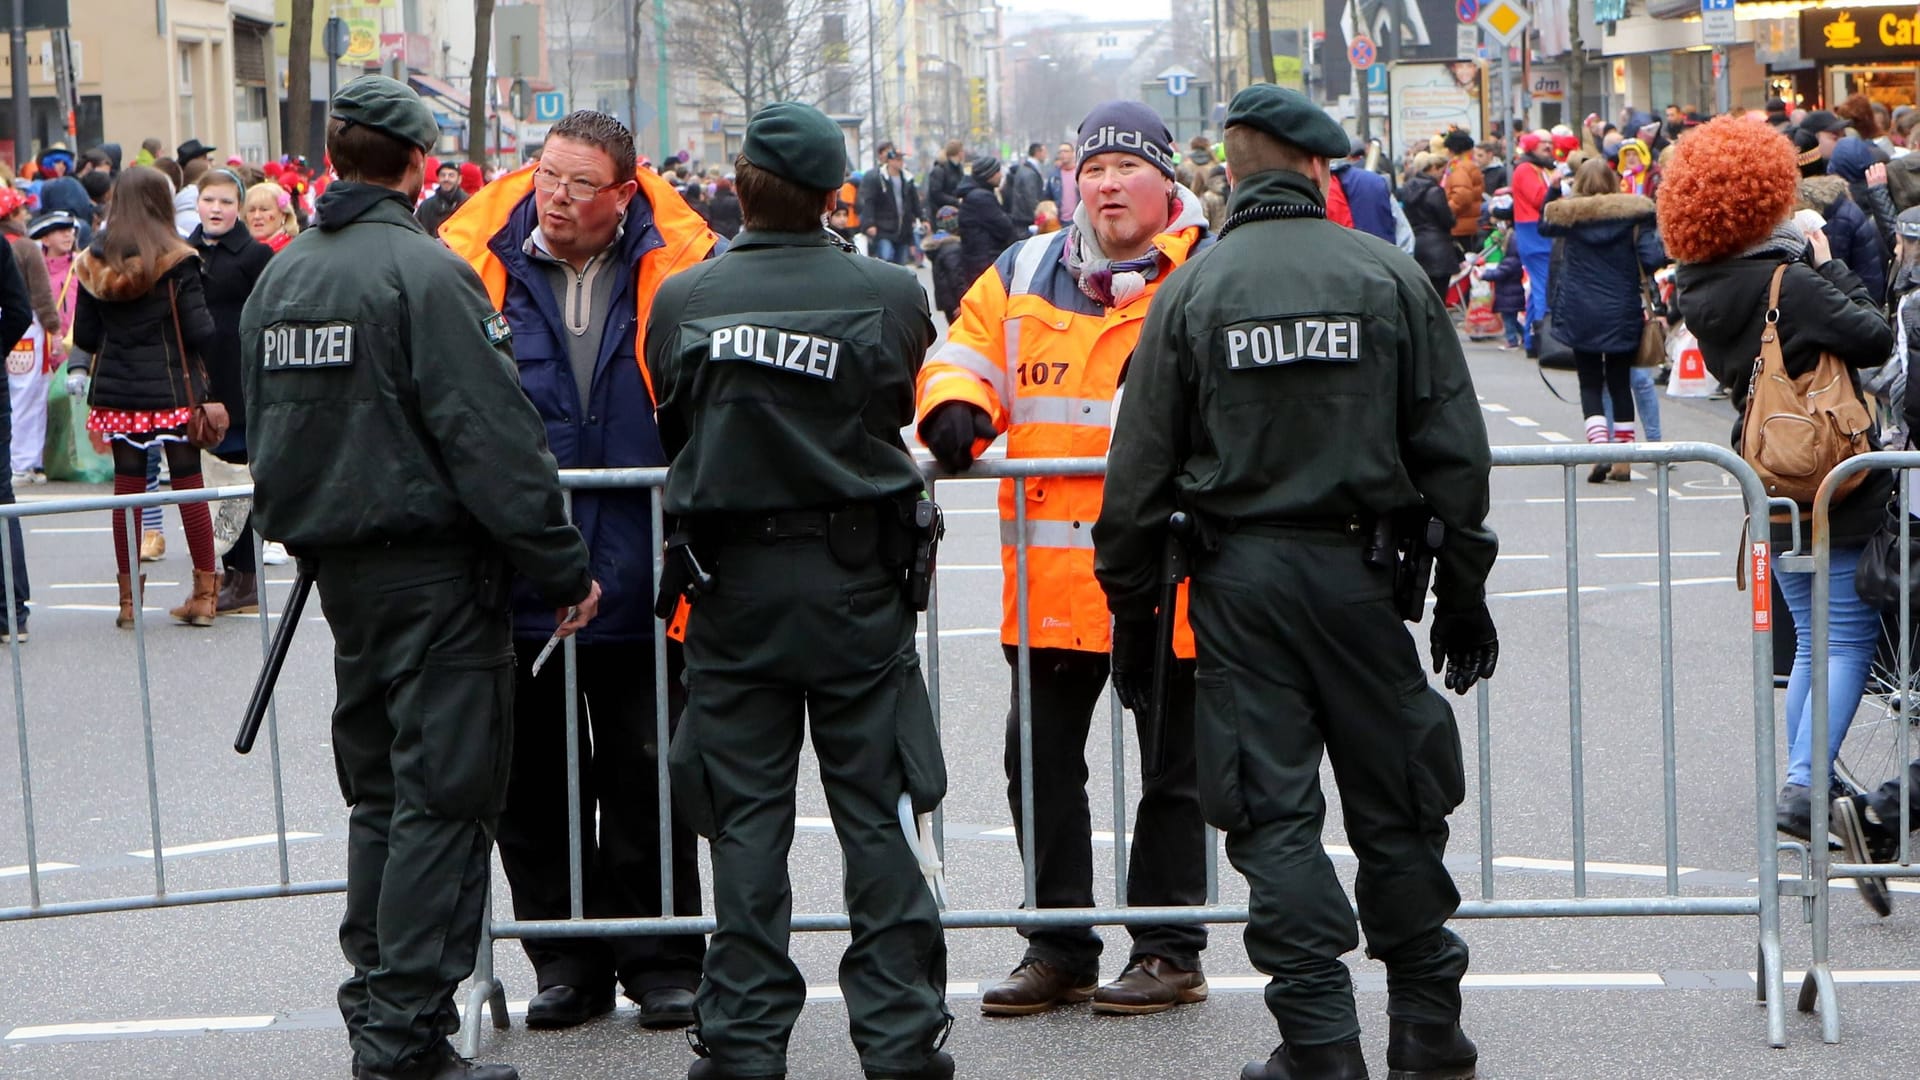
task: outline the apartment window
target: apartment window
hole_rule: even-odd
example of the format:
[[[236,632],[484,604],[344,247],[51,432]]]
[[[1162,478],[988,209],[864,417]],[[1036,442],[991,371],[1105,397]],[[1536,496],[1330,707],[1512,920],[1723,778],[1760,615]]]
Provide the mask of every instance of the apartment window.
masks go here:
[[[192,43],[180,43],[177,47],[177,120],[181,139],[196,137],[196,127],[194,103],[195,84],[194,73],[196,44]]]
[[[1113,34],[1101,35],[1097,38],[1097,47],[1104,48],[1117,48],[1119,44],[1118,36]]]

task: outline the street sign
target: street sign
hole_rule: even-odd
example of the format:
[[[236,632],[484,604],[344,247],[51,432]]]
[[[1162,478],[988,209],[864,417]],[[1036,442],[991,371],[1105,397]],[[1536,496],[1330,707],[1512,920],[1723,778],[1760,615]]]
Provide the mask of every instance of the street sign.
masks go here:
[[[1477,20],[1482,8],[1481,0],[1455,0],[1454,11],[1459,21],[1464,24],[1472,24]]]
[[[1388,70],[1385,65],[1376,64],[1366,69],[1366,88],[1369,93],[1387,94],[1389,90]]]
[[[1476,59],[1479,54],[1479,29],[1477,25],[1467,23],[1456,27],[1456,38],[1455,59],[1466,60]]]
[[[1181,97],[1188,93],[1193,80],[1197,77],[1195,72],[1175,65],[1159,73],[1155,78],[1165,84],[1166,92],[1173,97]]]
[[[1483,5],[1476,22],[1503,45],[1510,45],[1519,38],[1532,19],[1519,0],[1491,0]]]
[[[561,120],[566,112],[566,98],[564,93],[560,91],[537,92],[534,96],[533,119],[538,122],[551,122]]]
[[[1700,7],[1702,16],[1703,40],[1705,44],[1734,44],[1737,39],[1734,0],[1701,0]]]
[[[346,20],[336,17],[330,17],[323,26],[323,46],[325,54],[331,59],[337,60],[348,53],[351,42],[350,31]]]
[[[525,79],[516,78],[511,85],[508,97],[508,114],[519,120],[527,120],[531,118],[532,102],[532,95]]]
[[[1376,51],[1373,41],[1363,33],[1355,36],[1349,43],[1347,55],[1353,69],[1363,71],[1373,66],[1376,58]]]

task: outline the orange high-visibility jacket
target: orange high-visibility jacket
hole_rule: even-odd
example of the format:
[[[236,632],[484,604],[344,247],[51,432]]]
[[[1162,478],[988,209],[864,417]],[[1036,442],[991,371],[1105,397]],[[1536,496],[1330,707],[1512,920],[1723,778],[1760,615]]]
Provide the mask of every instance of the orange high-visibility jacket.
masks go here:
[[[1116,308],[1104,309],[1080,291],[1061,258],[1070,229],[1027,239],[1008,249],[968,290],[947,341],[923,367],[917,385],[919,420],[940,404],[962,400],[983,409],[1006,437],[1008,458],[1101,457],[1107,452],[1119,379],[1142,330],[1150,299],[1172,271],[1165,270],[1138,296]],[[1092,528],[1101,508],[1103,480],[1099,477],[1029,479],[1026,484],[1030,646],[1104,652],[1111,648],[1110,618],[1105,595],[1095,578]],[[1003,573],[1003,643],[1018,643],[1014,481],[1002,480],[999,499]],[[1152,243],[1177,269],[1206,233],[1200,200],[1183,191],[1176,218]],[[1177,607],[1175,651],[1182,659],[1195,656],[1183,585]]]
[[[634,354],[650,398],[658,402],[644,358],[646,324],[656,289],[670,275],[705,260],[717,238],[679,192],[654,173],[637,166],[635,176],[641,187],[636,195],[649,203],[654,228],[659,232],[664,244],[643,254],[637,271],[634,293],[636,312]],[[498,311],[504,306],[508,284],[508,270],[491,249],[493,238],[504,228],[516,206],[532,192],[532,172],[537,160],[492,182],[470,197],[441,227],[440,239],[478,272],[491,302]]]

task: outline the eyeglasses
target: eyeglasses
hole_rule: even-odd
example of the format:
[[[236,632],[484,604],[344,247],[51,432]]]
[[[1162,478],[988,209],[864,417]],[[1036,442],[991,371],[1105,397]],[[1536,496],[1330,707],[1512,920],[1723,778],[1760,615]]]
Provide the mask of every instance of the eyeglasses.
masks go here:
[[[563,187],[572,202],[589,203],[600,194],[620,187],[623,181],[618,181],[602,186],[596,186],[586,181],[572,181],[563,183],[559,175],[549,170],[537,168],[533,173],[533,185],[540,194],[551,194]]]

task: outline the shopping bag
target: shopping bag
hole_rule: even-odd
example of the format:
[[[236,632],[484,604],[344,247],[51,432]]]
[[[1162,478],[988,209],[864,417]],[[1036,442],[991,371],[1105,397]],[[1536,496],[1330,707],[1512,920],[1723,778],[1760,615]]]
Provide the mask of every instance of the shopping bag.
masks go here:
[[[1668,397],[1706,397],[1712,394],[1718,384],[1716,379],[1708,372],[1695,337],[1682,323],[1670,329],[1667,341],[1667,353],[1671,368],[1667,389]]]
[[[86,428],[88,406],[85,400],[71,398],[66,391],[67,364],[63,362],[54,370],[48,395],[48,415],[44,459],[44,467],[49,479],[95,484],[110,482],[113,472],[110,455],[96,448]]]

